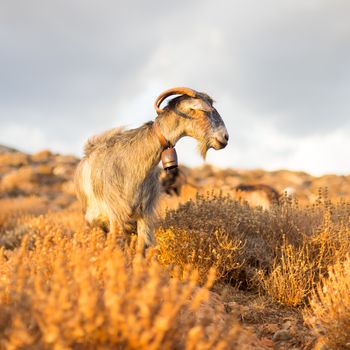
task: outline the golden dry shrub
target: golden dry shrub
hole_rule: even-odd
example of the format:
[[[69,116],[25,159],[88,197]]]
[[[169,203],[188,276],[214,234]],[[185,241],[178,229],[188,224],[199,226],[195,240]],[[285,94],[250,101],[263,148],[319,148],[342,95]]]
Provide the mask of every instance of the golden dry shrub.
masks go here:
[[[37,196],[27,196],[29,197],[5,198],[0,199],[0,209],[1,207],[0,216],[0,233],[4,225],[5,227],[10,220],[14,217],[18,217],[25,214],[41,214],[46,210],[47,204],[44,199]]]
[[[210,270],[214,267],[216,270],[216,280],[232,279],[236,277],[241,266],[241,258],[243,242],[237,240],[233,241],[224,233],[218,230],[209,235],[207,232],[200,232],[196,231],[195,233],[184,230],[170,228],[166,229],[160,228],[157,233],[158,252],[158,260],[163,265],[173,265],[179,267],[181,271],[185,271],[189,265],[198,270],[200,283],[204,283],[208,277]]]
[[[322,224],[316,228],[314,234],[308,239],[307,244],[309,244],[311,254],[315,263],[315,267],[316,277],[320,278],[324,275],[327,275],[328,268],[336,263],[345,259],[350,249],[350,210],[348,204],[342,202],[335,206],[331,206],[325,211]]]
[[[273,265],[272,270],[269,274],[265,275],[263,271],[259,271],[257,275],[260,285],[267,294],[273,299],[284,305],[293,306],[299,306],[304,302],[311,291],[315,281],[314,270],[314,263],[311,259],[308,247],[305,245],[300,248],[296,248],[284,241],[283,245],[281,247],[280,256],[275,258]]]
[[[327,273],[328,267],[337,261],[343,259],[350,248],[350,205],[342,202],[333,205],[328,199],[326,191],[320,191],[320,197],[314,205],[306,208],[299,207],[298,202],[286,196],[282,198],[280,203],[269,210],[258,208],[251,208],[247,204],[222,195],[198,195],[195,201],[191,200],[181,205],[175,210],[169,210],[157,234],[160,250],[159,259],[162,264],[173,264],[183,267],[190,263],[199,269],[201,278],[205,278],[207,272],[211,265],[216,267],[219,279],[229,279],[245,288],[261,288],[273,299],[280,303],[292,306],[302,305],[321,276]]]
[[[47,203],[43,198],[36,196],[30,196],[28,197],[6,198],[0,199],[0,246],[3,246],[7,248],[13,248],[19,245],[23,236],[27,231],[27,224],[30,216],[42,214],[47,211]]]
[[[85,226],[82,215],[76,208],[61,210],[57,212],[50,212],[44,215],[38,215],[47,211],[47,202],[40,197],[32,196],[29,197],[23,197],[6,199],[0,200],[0,204],[4,202],[4,209],[0,214],[0,245],[8,249],[13,249],[19,246],[24,235],[28,235],[28,239],[31,245],[37,236],[43,237],[47,231],[54,232],[62,232],[67,236],[78,230],[82,230]]]
[[[161,248],[161,260],[182,265],[195,262],[202,266],[212,264],[218,267],[219,276],[231,278],[232,282],[251,288],[256,287],[255,276],[258,270],[272,271],[277,248],[283,246],[283,237],[286,237],[291,244],[296,247],[302,246],[305,235],[311,236],[313,231],[322,221],[323,212],[318,209],[301,209],[296,202],[287,197],[281,199],[281,203],[266,211],[261,208],[251,208],[247,203],[236,200],[228,196],[209,194],[205,196],[197,195],[196,200],[191,200],[181,205],[175,210],[168,210],[157,237]]]
[[[121,250],[113,237],[104,235],[101,231],[93,230],[68,235],[63,232],[57,222],[55,227],[48,225],[45,217],[37,218],[36,229],[40,228],[33,245],[29,245],[27,237],[22,240],[21,246],[12,252],[1,250],[0,261],[0,349],[187,349],[240,349],[240,327],[228,317],[223,310],[210,303],[210,293],[208,289],[213,279],[213,274],[205,287],[198,288],[198,273],[194,270],[185,270],[180,274],[175,270],[169,275],[151,253],[145,258],[140,252],[134,253],[132,249]]]
[[[37,181],[37,175],[33,166],[27,165],[28,166],[23,166],[6,174],[3,177],[1,183],[1,191],[16,191],[14,190],[21,191],[30,193],[34,191],[33,190]]]
[[[271,270],[266,271],[260,270],[257,275],[260,286],[271,298],[285,305],[294,306],[302,305],[307,299],[314,287],[320,279],[328,274],[328,268],[337,262],[344,260],[350,248],[350,212],[348,204],[341,202],[334,205],[327,201],[325,196],[322,201],[318,201],[313,207],[303,209],[305,213],[315,220],[311,229],[311,234],[307,227],[300,226],[299,240],[301,243],[294,239],[294,244],[290,244],[289,240],[291,237],[289,233],[282,241],[282,246],[276,241],[276,251],[274,261]]]
[[[19,152],[3,152],[5,153],[0,153],[0,170],[2,166],[3,167],[7,166],[12,167],[18,167],[29,164],[29,155]]]
[[[61,176],[55,175],[53,171],[55,166],[51,164],[38,164],[33,164],[22,166],[4,174],[5,175],[1,178],[0,187],[0,191],[12,197],[16,197],[20,195],[39,194],[41,195],[50,193],[53,194],[57,194],[57,192],[61,192],[61,185],[67,180]]]
[[[36,153],[31,155],[31,159],[33,162],[40,163],[46,163],[54,156],[52,152],[49,150],[44,149]]]
[[[304,312],[304,319],[317,335],[320,343],[326,345],[326,349],[341,350],[349,349],[350,339],[350,284],[350,258],[349,254],[343,262],[338,262],[333,266],[329,268],[328,278],[323,278],[312,293],[310,300],[310,308]]]

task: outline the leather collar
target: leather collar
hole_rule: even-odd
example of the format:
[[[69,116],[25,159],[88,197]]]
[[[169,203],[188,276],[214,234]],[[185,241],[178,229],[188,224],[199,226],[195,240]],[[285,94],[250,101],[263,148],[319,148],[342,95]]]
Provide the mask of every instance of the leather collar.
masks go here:
[[[164,135],[163,135],[157,122],[156,121],[153,123],[153,127],[158,138],[161,144],[164,148],[169,148],[171,147],[171,143],[166,139]]]

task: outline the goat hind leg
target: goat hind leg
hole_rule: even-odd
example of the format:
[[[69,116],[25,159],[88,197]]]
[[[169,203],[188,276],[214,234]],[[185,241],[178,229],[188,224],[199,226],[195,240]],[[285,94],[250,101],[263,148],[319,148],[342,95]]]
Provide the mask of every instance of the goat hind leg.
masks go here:
[[[128,216],[127,218],[115,218],[115,216],[111,216],[110,221],[109,219],[110,225],[110,234],[117,240],[122,243],[123,247],[125,242],[125,244],[130,244],[132,233],[136,234],[136,220],[135,220]]]
[[[138,244],[138,247],[142,249],[146,249],[151,246],[155,244],[153,219],[146,217],[142,217],[137,220],[137,232],[138,236],[137,240]]]

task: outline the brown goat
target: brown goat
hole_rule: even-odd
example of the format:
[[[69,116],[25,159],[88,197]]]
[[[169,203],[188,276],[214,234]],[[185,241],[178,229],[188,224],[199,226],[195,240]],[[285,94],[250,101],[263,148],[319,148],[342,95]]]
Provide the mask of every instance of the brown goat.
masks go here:
[[[154,122],[149,122],[138,128],[130,130],[112,129],[90,139],[85,146],[85,154],[77,168],[75,178],[75,183],[77,195],[82,205],[86,220],[89,224],[100,223],[108,227],[111,233],[117,235],[119,226],[124,235],[129,233],[137,225],[138,242],[142,246],[151,246],[154,242],[154,210],[159,194],[159,164],[162,152],[170,145],[175,145],[178,140],[185,136],[190,136],[198,140],[201,154],[204,159],[208,148],[221,149],[227,145],[228,135],[225,125],[219,114],[213,106],[213,101],[208,95],[186,88],[174,88],[164,92],[157,98],[155,105],[158,115]],[[171,100],[165,108],[161,110],[160,105],[165,98],[172,95],[181,95]]]
[[[279,205],[280,196],[278,192],[272,187],[268,185],[264,184],[240,184],[235,188],[237,196],[241,199],[246,201],[252,206],[260,206],[267,209],[274,205]]]

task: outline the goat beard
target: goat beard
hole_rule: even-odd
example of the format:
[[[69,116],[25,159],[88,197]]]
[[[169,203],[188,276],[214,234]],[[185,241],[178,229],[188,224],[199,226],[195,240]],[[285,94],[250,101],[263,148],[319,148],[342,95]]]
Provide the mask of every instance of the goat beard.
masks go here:
[[[204,161],[206,158],[207,152],[210,147],[209,146],[206,141],[202,141],[198,144],[198,148],[199,152],[203,159]]]

